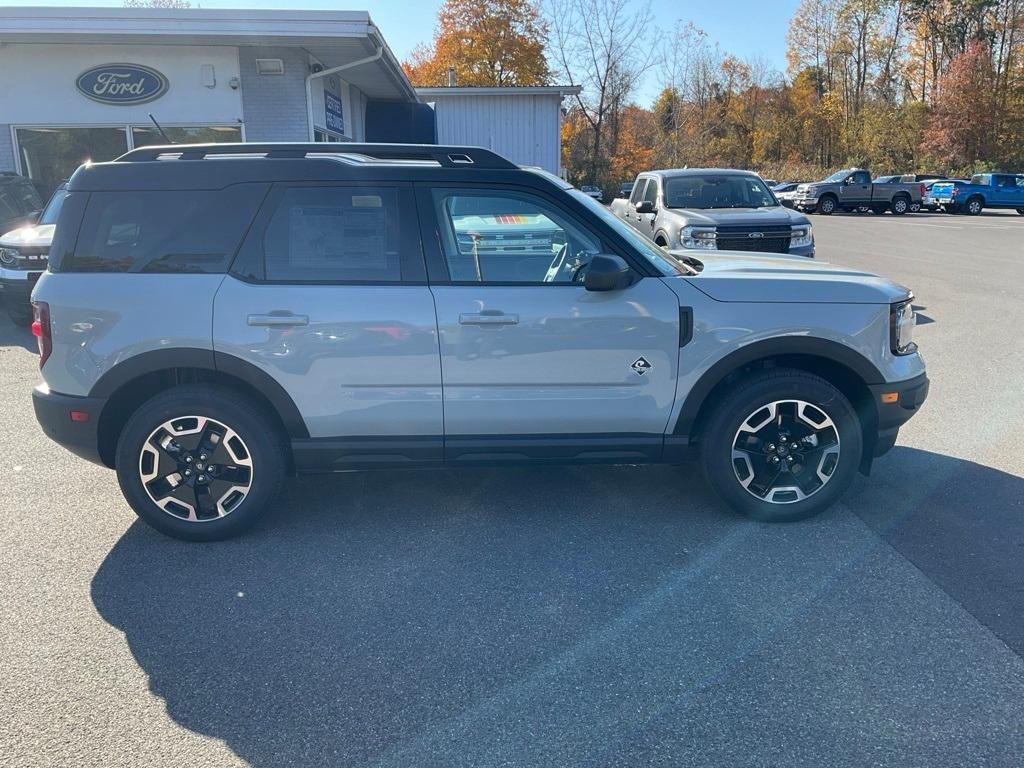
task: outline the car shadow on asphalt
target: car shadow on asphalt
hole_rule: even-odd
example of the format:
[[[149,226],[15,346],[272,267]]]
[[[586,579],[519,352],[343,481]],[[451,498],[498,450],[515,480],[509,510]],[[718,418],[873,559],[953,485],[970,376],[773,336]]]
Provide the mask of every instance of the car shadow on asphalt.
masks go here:
[[[0,323],[0,347],[21,347],[29,351],[37,352],[38,350],[36,339],[32,336],[31,331],[27,328],[16,326],[7,318],[2,304],[0,304]]]
[[[349,474],[290,484],[275,512],[257,531],[236,540],[208,545],[176,543],[135,522],[115,545],[92,580],[92,600],[103,619],[123,632],[133,655],[172,718],[187,729],[221,739],[253,766],[493,764],[561,764],[647,707],[667,706],[689,688],[697,689],[785,623],[875,553],[894,548],[1019,653],[1024,649],[1024,598],[1020,581],[1024,479],[970,462],[899,447],[877,465],[874,478],[857,481],[845,504],[807,522],[772,526],[741,520],[717,507],[702,483],[677,467],[554,467]],[[528,743],[539,752],[507,757]]]

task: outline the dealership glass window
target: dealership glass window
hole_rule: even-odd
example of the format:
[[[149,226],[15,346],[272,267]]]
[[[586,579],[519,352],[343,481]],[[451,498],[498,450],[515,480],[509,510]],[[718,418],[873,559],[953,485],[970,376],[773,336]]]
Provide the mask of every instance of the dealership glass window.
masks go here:
[[[128,150],[127,128],[123,127],[112,127],[16,128],[15,132],[22,174],[31,179],[42,196],[46,198],[83,163],[87,161],[100,162],[112,160]]]
[[[111,126],[107,127],[18,127],[15,132],[22,174],[30,178],[42,197],[47,198],[61,182],[67,180],[79,166],[86,161],[101,162],[112,160],[134,147],[166,144],[165,140],[153,126]],[[241,127],[229,126],[164,126],[168,138],[175,143],[217,143],[242,141]]]
[[[175,144],[184,143],[223,143],[238,142],[242,140],[240,126],[204,126],[194,127],[162,126],[169,140]],[[133,147],[137,148],[147,146],[168,144],[166,140],[155,127],[139,126],[132,126],[132,135]]]

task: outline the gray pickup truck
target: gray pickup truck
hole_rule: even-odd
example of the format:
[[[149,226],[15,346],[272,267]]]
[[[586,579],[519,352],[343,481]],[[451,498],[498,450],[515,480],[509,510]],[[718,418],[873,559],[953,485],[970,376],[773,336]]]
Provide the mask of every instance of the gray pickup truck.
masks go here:
[[[912,206],[920,207],[923,195],[923,183],[873,183],[869,170],[852,168],[841,170],[821,181],[801,185],[792,201],[797,210],[828,215],[838,210],[851,211],[857,210],[870,211],[880,214],[890,211],[895,215],[902,215],[911,210]]]
[[[723,250],[789,254],[808,257],[814,257],[814,242],[811,224],[805,215],[782,206],[759,176],[752,172],[728,169],[674,169],[645,172],[638,175],[629,198],[615,199],[610,206],[612,213],[658,245],[669,250]]]

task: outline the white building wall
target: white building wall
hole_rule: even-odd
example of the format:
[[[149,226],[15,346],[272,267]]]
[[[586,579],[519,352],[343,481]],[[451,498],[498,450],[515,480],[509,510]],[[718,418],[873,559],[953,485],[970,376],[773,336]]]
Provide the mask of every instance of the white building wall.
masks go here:
[[[561,97],[555,94],[531,95],[454,95],[422,96],[423,101],[433,102],[436,115],[437,140],[439,144],[458,144],[482,146],[493,150],[518,164],[541,167],[557,175],[560,169],[560,119]]]
[[[239,76],[238,48],[232,47],[214,47],[127,45],[5,44],[0,47],[0,123],[19,125],[101,125],[150,124],[148,113],[168,124],[238,124],[243,115],[241,92],[229,87],[229,81]],[[80,73],[92,67],[112,63],[129,63],[150,66],[168,78],[169,88],[164,95],[153,101],[137,105],[109,105],[90,100],[76,89],[75,80]],[[214,66],[216,85],[210,89],[202,84],[201,67],[206,64]]]

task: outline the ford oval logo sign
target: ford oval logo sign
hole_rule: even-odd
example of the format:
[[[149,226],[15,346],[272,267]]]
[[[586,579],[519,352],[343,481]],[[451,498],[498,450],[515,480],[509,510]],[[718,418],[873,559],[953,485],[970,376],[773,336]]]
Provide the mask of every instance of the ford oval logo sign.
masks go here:
[[[751,232],[748,234],[748,238],[755,239],[759,239],[764,237],[764,234],[761,232]]]
[[[161,97],[167,90],[169,86],[167,78],[156,70],[146,66],[131,64],[105,64],[87,70],[76,78],[76,87],[85,96],[98,102],[115,105],[132,105],[145,103]]]

